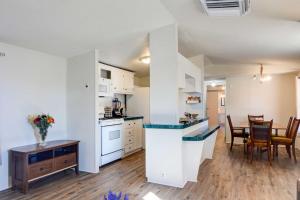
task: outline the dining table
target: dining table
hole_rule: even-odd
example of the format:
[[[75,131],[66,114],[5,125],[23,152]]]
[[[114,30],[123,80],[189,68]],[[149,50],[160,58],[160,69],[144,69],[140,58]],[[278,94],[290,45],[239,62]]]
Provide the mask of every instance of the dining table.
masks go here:
[[[273,123],[272,128],[274,131],[275,129],[275,135],[278,136],[278,131],[281,130],[286,130],[287,127],[279,123]],[[247,129],[245,128],[249,129],[250,127],[249,122],[242,122],[238,124],[234,127],[240,128],[244,128]]]

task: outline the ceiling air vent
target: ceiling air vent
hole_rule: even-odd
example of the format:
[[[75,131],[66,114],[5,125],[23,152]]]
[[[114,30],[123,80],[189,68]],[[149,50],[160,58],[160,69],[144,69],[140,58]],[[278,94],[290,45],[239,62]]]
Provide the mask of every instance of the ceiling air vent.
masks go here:
[[[201,4],[205,11],[208,16],[240,16],[244,15],[248,13],[250,9],[250,0],[200,0]]]

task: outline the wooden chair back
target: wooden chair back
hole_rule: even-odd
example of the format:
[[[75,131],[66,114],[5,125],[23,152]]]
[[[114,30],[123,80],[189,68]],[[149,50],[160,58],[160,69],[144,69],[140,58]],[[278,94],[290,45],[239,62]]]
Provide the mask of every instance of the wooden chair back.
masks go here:
[[[264,121],[264,115],[248,115],[248,120],[250,124],[250,121]]]
[[[296,117],[293,121],[290,131],[289,135],[288,137],[292,139],[294,140],[292,141],[295,141],[297,134],[300,123],[300,119],[296,119]]]
[[[269,144],[271,143],[271,139],[272,131],[273,120],[269,121],[250,121],[250,136],[251,142],[256,143],[265,143]]]
[[[233,130],[233,126],[232,122],[231,117],[230,115],[227,115],[227,118],[230,129],[232,135],[234,131]]]
[[[289,137],[290,132],[292,123],[294,118],[294,117],[291,116],[289,119],[287,126],[287,128],[285,132],[286,137]]]

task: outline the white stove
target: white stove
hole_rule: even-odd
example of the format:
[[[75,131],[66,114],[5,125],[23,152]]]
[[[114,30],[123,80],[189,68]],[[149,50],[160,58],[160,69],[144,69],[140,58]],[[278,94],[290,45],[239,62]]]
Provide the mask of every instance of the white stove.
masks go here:
[[[124,118],[111,118],[105,119],[107,118],[103,119],[99,119],[99,123],[101,132],[101,157],[100,166],[104,165],[121,158],[122,157],[124,153],[123,144],[123,131],[122,127],[124,122]]]

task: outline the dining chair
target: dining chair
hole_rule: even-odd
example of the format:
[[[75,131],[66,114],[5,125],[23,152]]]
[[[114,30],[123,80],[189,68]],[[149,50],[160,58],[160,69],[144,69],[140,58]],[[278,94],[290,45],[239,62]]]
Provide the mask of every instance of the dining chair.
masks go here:
[[[251,121],[263,121],[264,119],[264,115],[248,115],[248,119],[249,123]]]
[[[251,164],[253,160],[253,155],[254,147],[258,147],[259,149],[266,148],[268,153],[268,159],[271,166],[271,138],[272,130],[273,120],[269,121],[250,121],[250,139],[248,140],[247,147],[247,152],[249,152],[249,147],[251,150]]]
[[[242,138],[243,138],[244,148],[244,153],[245,151],[247,139],[249,136],[249,134],[245,132],[245,128],[234,127],[232,123],[231,116],[229,115],[227,115],[227,117],[230,129],[231,135],[231,142],[230,151],[232,151],[233,143],[234,143],[234,139],[235,137]]]
[[[285,136],[283,137],[288,137],[288,136],[290,132],[291,127],[294,117],[291,116],[289,119],[286,130],[284,135],[277,135],[279,134],[272,135],[272,137],[276,136],[280,137]],[[273,158],[274,160],[274,155],[278,156],[278,147],[277,145],[273,145]],[[289,153],[288,148],[286,148],[288,155]]]
[[[274,136],[272,137],[273,153],[273,158],[275,152],[278,147],[278,145],[285,145],[286,147],[287,152],[290,158],[291,158],[291,146],[295,163],[297,163],[295,148],[295,143],[298,130],[300,123],[300,119],[296,119],[296,117],[293,121],[289,131],[286,136]]]

